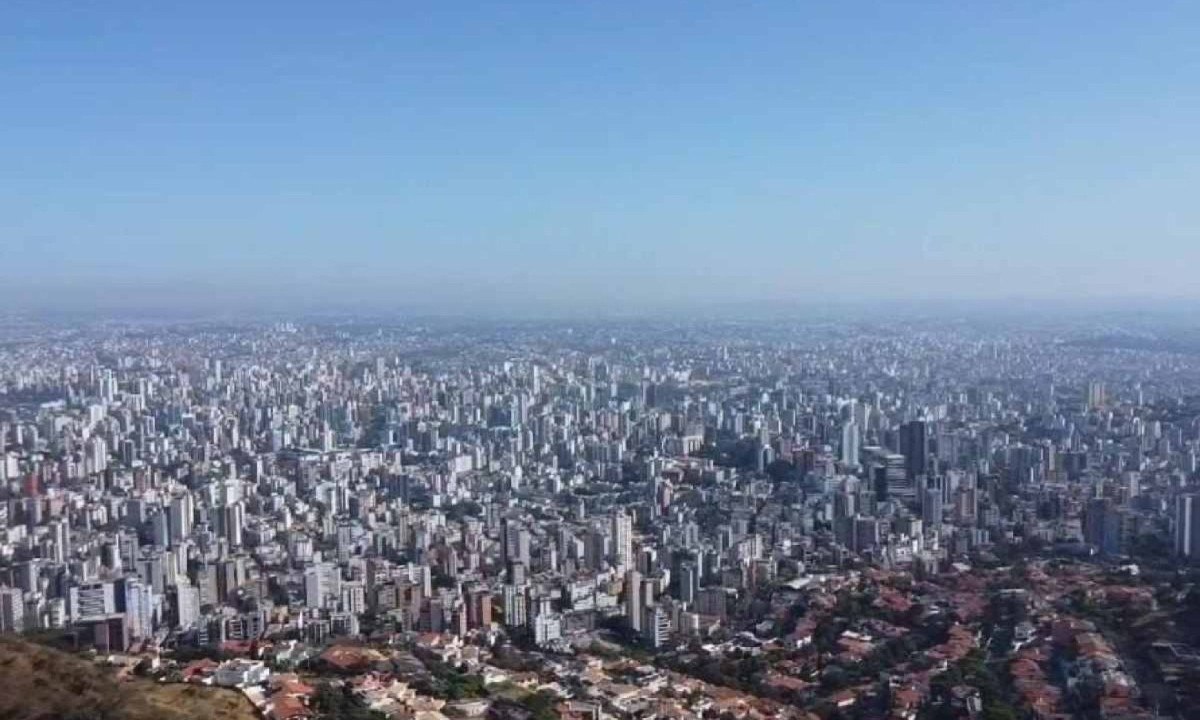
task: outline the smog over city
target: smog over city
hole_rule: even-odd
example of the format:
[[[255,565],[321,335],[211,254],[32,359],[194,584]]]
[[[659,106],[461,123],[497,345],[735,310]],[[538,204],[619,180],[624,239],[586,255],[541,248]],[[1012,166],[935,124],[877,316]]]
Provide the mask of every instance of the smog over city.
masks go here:
[[[419,2],[89,3],[13,0],[0,12],[0,720],[1187,720],[1200,717],[1200,202],[1200,6],[1184,3]]]

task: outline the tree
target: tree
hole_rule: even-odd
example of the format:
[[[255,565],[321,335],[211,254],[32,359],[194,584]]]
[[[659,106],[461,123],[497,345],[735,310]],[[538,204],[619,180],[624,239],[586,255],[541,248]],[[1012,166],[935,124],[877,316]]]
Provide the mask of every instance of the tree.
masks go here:
[[[1017,720],[1017,715],[1014,709],[1006,703],[998,702],[994,701],[985,705],[982,715],[984,720]]]
[[[361,698],[354,694],[348,685],[333,686],[330,682],[320,683],[315,689],[312,705],[317,712],[319,718],[330,720],[384,720],[386,716],[367,707]]]
[[[540,690],[524,697],[520,704],[532,713],[531,720],[559,720],[557,711],[558,699],[554,693],[544,690]]]

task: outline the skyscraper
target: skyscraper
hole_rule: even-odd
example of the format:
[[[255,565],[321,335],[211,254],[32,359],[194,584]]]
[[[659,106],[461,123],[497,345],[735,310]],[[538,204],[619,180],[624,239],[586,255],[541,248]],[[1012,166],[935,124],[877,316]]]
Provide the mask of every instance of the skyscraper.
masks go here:
[[[640,632],[642,620],[642,605],[641,601],[642,585],[642,576],[637,570],[631,569],[626,572],[624,581],[625,603],[625,613],[630,628],[635,632]]]
[[[620,573],[633,567],[632,524],[632,518],[624,509],[615,511],[612,522],[613,550],[614,565]]]
[[[1107,498],[1092,498],[1087,504],[1084,515],[1084,530],[1085,540],[1103,554],[1110,555],[1119,553],[1121,548],[1121,528],[1122,516],[1111,500]]]
[[[1179,558],[1193,560],[1200,555],[1200,520],[1197,516],[1197,512],[1200,508],[1196,495],[1180,495],[1176,501],[1176,508],[1175,521],[1173,530],[1175,555]]]
[[[510,584],[505,584],[503,588],[504,620],[505,626],[512,628],[524,626],[528,618],[525,589],[524,587]]]
[[[477,588],[470,593],[467,602],[467,612],[468,624],[471,629],[491,627],[492,619],[492,595],[486,588]]]
[[[641,634],[645,643],[652,648],[659,648],[666,644],[670,633],[670,617],[661,606],[644,607]]]
[[[224,508],[225,518],[225,532],[226,538],[232,547],[240,547],[242,543],[242,534],[245,521],[245,506],[240,500],[229,504]]]
[[[928,452],[928,427],[926,422],[921,420],[915,420],[902,425],[900,429],[900,446],[899,451],[905,458],[905,468],[907,477],[910,481],[927,472]]]
[[[71,587],[68,593],[68,611],[72,622],[77,622],[102,619],[117,612],[117,605],[114,590],[114,584],[110,582],[99,582]]]
[[[200,594],[198,589],[189,583],[184,582],[175,587],[174,591],[175,603],[175,619],[177,627],[183,629],[189,628],[196,624],[200,616]]]
[[[169,511],[169,526],[170,540],[173,547],[189,536],[191,532],[194,513],[193,499],[190,493],[185,492],[179,495],[175,495],[171,499]]]
[[[0,632],[21,632],[24,628],[24,613],[23,592],[18,588],[0,587]]]
[[[60,563],[65,563],[70,556],[71,552],[71,536],[69,522],[64,518],[60,518],[50,523],[51,535],[53,542],[54,561]]]
[[[699,589],[699,572],[695,563],[691,562],[684,562],[679,565],[678,580],[678,596],[681,601],[688,603],[694,603],[696,595]]]
[[[519,523],[512,521],[508,518],[501,518],[501,524],[500,541],[501,561],[503,569],[508,572],[510,581],[512,581],[513,566],[519,564],[527,568],[530,564],[531,556],[531,535],[528,529]]]
[[[843,425],[842,432],[841,459],[843,464],[850,466],[857,466],[859,463],[860,439],[859,425],[853,420],[849,420]]]
[[[925,490],[922,502],[922,521],[931,527],[934,527],[941,524],[943,520],[943,496],[941,488],[933,487]]]
[[[322,562],[314,565],[305,570],[305,603],[308,608],[333,608],[341,597],[341,576],[339,568],[335,564]]]

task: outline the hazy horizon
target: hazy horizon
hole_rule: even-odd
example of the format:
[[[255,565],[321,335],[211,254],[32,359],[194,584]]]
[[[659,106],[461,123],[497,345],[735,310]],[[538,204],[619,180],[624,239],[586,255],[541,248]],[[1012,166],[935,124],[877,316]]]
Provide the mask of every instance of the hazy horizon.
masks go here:
[[[1200,306],[1200,299],[1177,297],[1040,298],[1016,296],[991,298],[915,297],[871,298],[842,297],[769,299],[692,299],[654,303],[604,302],[598,300],[564,305],[533,297],[522,300],[508,299],[487,304],[433,300],[407,301],[337,297],[318,292],[306,300],[284,295],[239,296],[215,287],[205,292],[173,292],[159,286],[131,296],[97,294],[91,302],[83,303],[68,297],[24,304],[9,302],[0,316],[48,320],[84,321],[217,322],[337,321],[388,322],[392,321],[509,323],[546,322],[627,322],[661,321],[690,323],[708,320],[719,322],[871,322],[964,320],[1006,324],[1014,322],[1030,327],[1085,322],[1092,328],[1112,322],[1123,328],[1191,326]]]
[[[377,3],[172,6],[119,2],[87,7],[16,1],[0,11],[8,33],[0,47],[1,137],[0,251],[8,309],[190,312],[390,310],[489,315],[637,315],[731,306],[911,302],[1163,304],[1194,301],[1200,210],[1189,198],[1200,177],[1196,128],[1200,126],[1200,7],[1186,4],[1046,3],[804,6],[770,2],[741,7],[715,3],[582,6],[530,3],[485,7]]]

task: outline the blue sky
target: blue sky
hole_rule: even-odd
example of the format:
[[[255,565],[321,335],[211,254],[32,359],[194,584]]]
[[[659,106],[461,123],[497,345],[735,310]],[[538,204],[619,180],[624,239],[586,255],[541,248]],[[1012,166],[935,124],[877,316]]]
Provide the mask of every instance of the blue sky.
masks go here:
[[[715,302],[970,298],[1195,297],[1200,187],[1200,5],[1193,3],[1028,2],[742,3],[93,2],[15,1],[0,7],[0,262],[18,301],[28,304],[325,305],[445,308],[653,309]]]

